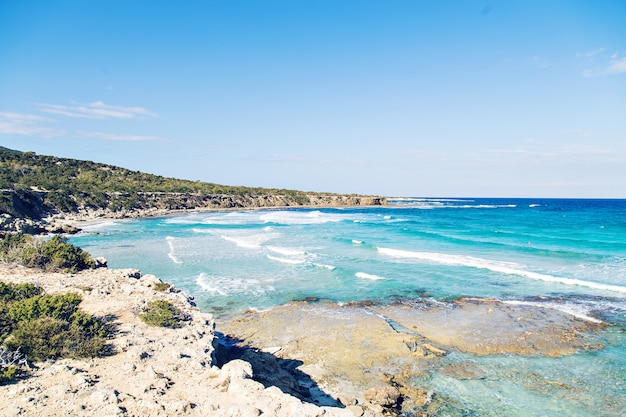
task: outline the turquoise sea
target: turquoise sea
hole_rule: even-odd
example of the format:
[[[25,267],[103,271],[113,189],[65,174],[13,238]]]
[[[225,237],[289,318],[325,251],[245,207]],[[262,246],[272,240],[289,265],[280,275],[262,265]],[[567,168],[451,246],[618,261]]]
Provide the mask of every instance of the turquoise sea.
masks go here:
[[[91,224],[70,240],[96,256],[105,256],[111,268],[136,268],[170,282],[194,297],[199,307],[219,317],[254,309],[268,309],[285,302],[313,297],[340,302],[371,300],[386,302],[401,298],[428,296],[448,301],[463,296],[488,298],[536,305],[568,312],[582,320],[601,321],[609,325],[598,337],[605,346],[602,350],[583,352],[559,358],[503,356],[472,358],[490,372],[481,380],[463,381],[438,373],[419,383],[450,399],[457,405],[446,416],[626,416],[626,200],[500,199],[403,199],[389,200],[392,205],[383,207],[212,212],[198,212],[150,219],[118,220]],[[468,355],[453,352],[451,360],[464,361]]]

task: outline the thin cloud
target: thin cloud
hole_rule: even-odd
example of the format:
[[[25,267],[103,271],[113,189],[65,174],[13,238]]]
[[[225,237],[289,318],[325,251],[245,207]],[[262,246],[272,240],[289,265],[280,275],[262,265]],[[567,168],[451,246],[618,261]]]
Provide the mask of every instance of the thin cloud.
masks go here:
[[[608,72],[613,74],[626,72],[626,57],[623,57],[623,58],[612,61],[608,68]]]
[[[0,112],[0,134],[34,135],[49,137],[59,136],[65,133],[64,131],[43,126],[41,124],[50,122],[53,120],[41,116],[29,114],[10,112]]]
[[[626,72],[626,57],[620,57],[618,53],[613,53],[609,54],[604,47],[599,49],[585,53],[578,53],[577,57],[584,60],[584,64],[587,68],[583,69],[582,75],[587,78],[592,77],[612,75],[618,74]]]
[[[89,104],[84,104],[72,103],[75,105],[69,106],[43,103],[38,105],[41,111],[51,114],[59,115],[76,118],[107,119],[131,119],[141,117],[155,117],[158,115],[142,107],[129,107],[109,105],[101,101],[97,101]]]
[[[591,61],[595,60],[596,56],[603,54],[606,50],[606,48],[598,48],[598,49],[591,51],[576,54],[579,58],[581,57],[586,59],[587,60]]]
[[[137,135],[117,134],[113,134],[101,132],[79,132],[78,134],[85,137],[95,138],[112,141],[151,141],[158,140],[159,138],[152,136]]]

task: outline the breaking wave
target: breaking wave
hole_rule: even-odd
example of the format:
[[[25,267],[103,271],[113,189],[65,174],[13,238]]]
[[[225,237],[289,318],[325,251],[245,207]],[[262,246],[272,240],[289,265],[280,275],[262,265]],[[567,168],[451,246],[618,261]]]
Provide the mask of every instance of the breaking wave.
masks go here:
[[[378,252],[384,255],[394,258],[414,259],[441,264],[479,268],[510,275],[514,275],[536,280],[561,284],[582,286],[599,290],[626,293],[626,287],[587,281],[578,279],[560,277],[519,269],[521,267],[514,263],[493,261],[469,256],[456,255],[427,252],[419,252],[378,247]]]

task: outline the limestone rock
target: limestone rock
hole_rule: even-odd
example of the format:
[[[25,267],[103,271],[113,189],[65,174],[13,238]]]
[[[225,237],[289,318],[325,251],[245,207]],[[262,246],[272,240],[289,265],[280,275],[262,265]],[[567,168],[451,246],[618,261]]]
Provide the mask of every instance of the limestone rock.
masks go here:
[[[103,257],[96,257],[95,259],[94,257],[95,264],[94,268],[106,268],[107,266],[107,259]]]
[[[398,403],[401,395],[397,388],[389,386],[382,387],[377,387],[369,389],[364,392],[364,397],[366,401],[371,403],[375,405],[379,405],[385,408],[390,408],[395,407]]]

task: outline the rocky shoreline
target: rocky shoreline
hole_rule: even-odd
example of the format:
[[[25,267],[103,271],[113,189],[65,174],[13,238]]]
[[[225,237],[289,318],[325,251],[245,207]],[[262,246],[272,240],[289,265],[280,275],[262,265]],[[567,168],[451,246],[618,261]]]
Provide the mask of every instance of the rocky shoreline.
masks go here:
[[[100,268],[73,274],[49,273],[0,263],[0,281],[28,282],[41,286],[48,293],[75,292],[83,296],[82,309],[111,322],[117,331],[109,342],[113,355],[89,360],[60,360],[55,362],[36,364],[29,377],[0,387],[0,394],[7,400],[0,403],[0,415],[15,416],[81,415],[104,416],[159,416],[178,415],[201,416],[392,416],[396,415],[428,416],[446,414],[447,399],[415,384],[415,378],[438,372],[460,379],[482,379],[484,371],[473,361],[457,363],[448,359],[451,352],[463,352],[473,355],[537,355],[555,357],[602,347],[592,335],[604,326],[561,312],[530,305],[508,305],[499,301],[467,299],[444,303],[429,299],[399,301],[391,305],[360,303],[344,305],[314,299],[287,304],[265,312],[252,312],[216,322],[212,316],[198,311],[191,298],[173,287],[164,292],[155,290],[159,278],[133,270],[112,270]],[[152,208],[113,216],[107,211],[91,211],[53,216],[46,221],[52,231],[67,233],[88,222],[115,218],[169,215],[187,210]],[[179,329],[151,328],[138,318],[143,306],[156,299],[165,299],[173,303],[190,318]],[[319,200],[320,206],[337,206],[342,204]]]
[[[110,322],[116,330],[113,338],[109,342],[112,355],[88,360],[63,359],[53,362],[35,363],[30,376],[13,383],[0,386],[0,416],[48,416],[55,415],[78,416],[169,416],[173,415],[210,416],[355,416],[351,411],[339,405],[332,407],[316,405],[315,392],[305,401],[283,392],[275,386],[265,386],[253,379],[252,365],[237,358],[217,368],[215,323],[212,317],[199,311],[188,296],[172,287],[166,292],[159,292],[152,287],[161,280],[151,275],[142,276],[137,270],[110,270],[106,268],[84,271],[74,274],[46,273],[22,267],[0,264],[0,280],[13,283],[28,282],[43,287],[46,293],[76,292],[83,297],[81,308]],[[166,299],[181,309],[189,318],[180,328],[170,329],[148,326],[139,319],[139,312],[146,303],[156,299]]]
[[[307,194],[298,198],[278,194],[274,195],[240,195],[188,193],[136,193],[132,195],[121,193],[105,193],[107,203],[107,207],[79,207],[74,211],[55,212],[45,205],[44,201],[47,193],[42,191],[28,193],[28,198],[11,190],[2,190],[3,196],[11,201],[10,210],[0,215],[0,232],[18,232],[32,234],[59,233],[77,233],[80,229],[76,226],[84,222],[108,219],[139,218],[162,216],[184,212],[201,211],[245,210],[264,209],[341,207],[360,206],[376,206],[387,205],[386,197],[351,195],[323,194]],[[124,201],[132,199],[132,205],[116,204],[117,200]]]
[[[513,305],[494,300],[467,299],[445,302],[425,298],[416,300],[402,300],[389,305],[370,303],[352,303],[344,305],[317,300],[290,303],[262,312],[250,312],[219,324],[224,332],[245,345],[274,352],[277,358],[287,361],[301,361],[299,369],[315,381],[322,390],[345,405],[360,405],[385,392],[387,403],[379,398],[372,408],[377,414],[422,416],[449,415],[451,405],[436,393],[420,387],[415,380],[428,380],[431,373],[441,373],[460,380],[484,379],[486,373],[475,359],[457,361],[454,353],[459,352],[470,358],[492,355],[509,355],[559,357],[580,351],[604,348],[594,336],[604,325],[580,319],[558,310],[533,306]]]
[[[459,379],[480,379],[484,376],[480,366],[472,362],[457,363],[448,360],[448,353],[458,351],[480,356],[498,354],[561,356],[582,350],[602,348],[594,341],[593,333],[602,328],[601,324],[582,320],[558,311],[528,306],[509,305],[497,301],[469,299],[443,303],[428,300],[400,302],[392,305],[356,304],[343,305],[315,300],[290,303],[265,312],[251,312],[225,320],[217,325],[212,316],[198,311],[190,297],[173,287],[165,291],[156,291],[159,278],[133,270],[110,270],[102,267],[73,274],[49,273],[0,263],[0,281],[27,282],[43,287],[47,293],[76,292],[84,298],[80,308],[110,322],[115,328],[114,336],[109,342],[112,355],[86,360],[67,359],[35,364],[30,376],[0,387],[0,415],[13,416],[83,415],[100,416],[159,416],[178,415],[201,416],[387,416],[400,415],[431,416],[446,408],[446,399],[413,383],[414,377],[438,370]],[[182,310],[189,319],[178,329],[150,327],[138,319],[144,304],[157,299],[166,299]]]

